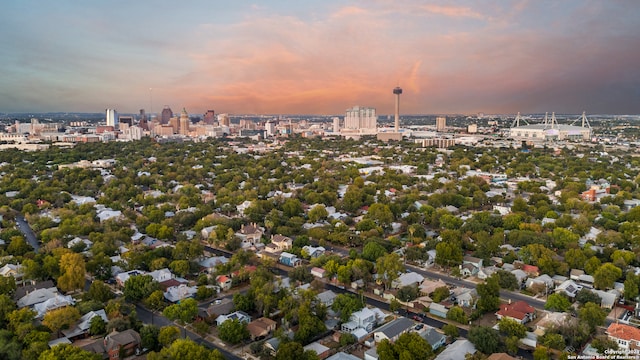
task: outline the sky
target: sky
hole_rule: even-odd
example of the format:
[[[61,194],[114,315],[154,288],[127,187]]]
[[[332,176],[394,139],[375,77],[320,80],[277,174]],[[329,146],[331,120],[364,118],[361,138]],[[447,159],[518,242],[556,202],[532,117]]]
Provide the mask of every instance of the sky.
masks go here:
[[[346,109],[357,105],[375,107],[380,115],[394,112],[393,87],[402,87],[400,111],[405,114],[489,114],[536,113],[640,114],[640,1],[632,0],[306,0],[256,1],[186,0],[182,1],[148,0],[22,0],[4,2],[0,14],[0,112],[100,112],[113,107],[121,113],[134,113],[141,109],[158,114],[166,104],[178,113],[184,107],[190,114],[201,114],[210,108],[221,114],[344,114]]]

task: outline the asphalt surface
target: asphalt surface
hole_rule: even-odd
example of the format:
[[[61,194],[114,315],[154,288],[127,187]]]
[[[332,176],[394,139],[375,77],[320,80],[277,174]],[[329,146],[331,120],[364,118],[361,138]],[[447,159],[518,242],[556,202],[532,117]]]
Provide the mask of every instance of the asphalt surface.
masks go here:
[[[18,228],[22,233],[25,237],[26,241],[33,247],[35,253],[38,253],[40,248],[39,243],[35,234],[28,223],[27,223],[25,218],[20,214],[15,217],[16,224]]]

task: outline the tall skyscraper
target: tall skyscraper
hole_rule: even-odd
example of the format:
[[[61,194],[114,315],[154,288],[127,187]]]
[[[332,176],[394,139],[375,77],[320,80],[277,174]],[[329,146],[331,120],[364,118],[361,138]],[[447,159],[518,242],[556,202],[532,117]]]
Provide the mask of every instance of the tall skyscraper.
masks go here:
[[[109,126],[113,126],[115,130],[116,129],[117,129],[119,121],[117,111],[114,109],[106,109],[106,125]]]
[[[173,113],[171,109],[168,105],[167,106],[166,104],[161,113],[161,124],[168,124],[170,120],[173,116]]]
[[[179,123],[179,133],[183,135],[188,135],[189,131],[189,127],[190,121],[188,114],[185,108],[183,108],[183,109],[180,116]]]
[[[218,120],[219,126],[225,126],[229,127],[230,125],[230,119],[228,114],[219,114],[218,116]]]
[[[446,117],[444,117],[440,116],[436,118],[436,131],[444,131],[446,128]]]
[[[149,130],[148,121],[147,116],[144,109],[140,109],[140,112],[138,125],[141,129],[145,130]]]
[[[344,121],[344,129],[355,129],[359,130],[366,129],[377,129],[377,120],[376,109],[371,107],[365,107],[355,106],[352,108],[346,110]]]
[[[204,118],[203,120],[204,124],[213,125],[215,122],[215,111],[213,110],[206,110],[208,111],[204,114]]]

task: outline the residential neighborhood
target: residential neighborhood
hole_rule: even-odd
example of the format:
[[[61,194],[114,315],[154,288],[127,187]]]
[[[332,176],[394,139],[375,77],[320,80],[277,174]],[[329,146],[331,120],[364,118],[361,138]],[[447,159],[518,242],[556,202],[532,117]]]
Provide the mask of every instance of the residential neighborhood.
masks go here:
[[[201,353],[216,359],[400,359],[443,359],[554,359],[569,355],[601,356],[610,351],[633,351],[640,342],[638,230],[640,226],[640,157],[598,144],[569,143],[542,147],[506,146],[504,141],[486,141],[476,146],[424,147],[408,142],[295,138],[274,141],[256,152],[255,141],[166,143],[147,141],[79,145],[73,148],[32,152],[0,152],[0,254],[0,320],[3,330],[1,359],[43,359],[63,351],[97,359],[170,358],[181,352]],[[36,236],[34,247],[17,222],[23,217]],[[80,167],[66,166],[83,160],[90,162]]]

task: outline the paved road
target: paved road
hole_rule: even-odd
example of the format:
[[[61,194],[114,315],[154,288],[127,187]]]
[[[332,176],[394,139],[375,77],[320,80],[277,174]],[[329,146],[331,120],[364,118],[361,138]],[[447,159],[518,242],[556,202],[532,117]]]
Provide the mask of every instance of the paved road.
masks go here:
[[[151,324],[160,327],[171,325],[175,325],[174,323],[162,315],[153,313],[142,306],[136,303],[136,311],[139,320],[146,324]],[[216,349],[221,352],[224,357],[228,360],[242,360],[242,358],[208,341],[197,334],[183,328],[182,327],[181,333],[195,342],[210,349]]]
[[[16,223],[18,228],[22,233],[27,241],[33,248],[35,253],[38,253],[40,247],[37,238],[35,234],[28,223],[27,223],[25,218],[21,214],[17,214],[15,218]]]

